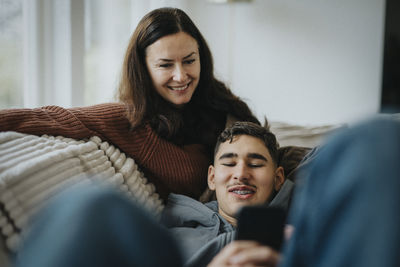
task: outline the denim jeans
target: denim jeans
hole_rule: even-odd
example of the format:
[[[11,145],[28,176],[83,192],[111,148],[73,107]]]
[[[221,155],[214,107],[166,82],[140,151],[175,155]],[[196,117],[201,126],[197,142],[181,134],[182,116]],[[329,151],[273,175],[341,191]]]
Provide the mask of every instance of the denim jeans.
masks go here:
[[[109,189],[92,186],[71,190],[63,194],[40,214],[35,221],[27,239],[16,258],[16,266],[47,267],[81,267],[139,266],[149,266],[153,267],[168,266],[174,267],[182,265],[181,257],[174,240],[164,228],[149,214],[119,193]]]
[[[304,169],[300,172],[290,213],[289,220],[295,229],[291,239],[284,245],[283,260],[280,266],[286,267],[290,266],[327,267],[349,266],[353,267],[400,266],[400,123],[385,119],[376,119],[360,124],[345,130],[331,137],[325,145],[321,146],[309,164],[304,164]]]

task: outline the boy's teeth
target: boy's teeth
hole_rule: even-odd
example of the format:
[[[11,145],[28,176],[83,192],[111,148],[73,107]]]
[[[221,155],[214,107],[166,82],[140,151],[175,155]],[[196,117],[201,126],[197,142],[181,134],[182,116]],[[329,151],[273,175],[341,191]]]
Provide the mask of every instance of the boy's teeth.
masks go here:
[[[240,195],[250,194],[253,193],[252,191],[248,190],[234,190],[233,192]]]

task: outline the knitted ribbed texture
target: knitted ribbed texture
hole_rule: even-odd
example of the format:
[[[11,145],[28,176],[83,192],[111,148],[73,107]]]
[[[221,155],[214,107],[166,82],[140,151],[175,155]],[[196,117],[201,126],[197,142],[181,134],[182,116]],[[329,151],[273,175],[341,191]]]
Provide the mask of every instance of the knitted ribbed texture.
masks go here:
[[[206,187],[207,173],[208,166],[211,160],[207,156],[202,146],[198,145],[180,146],[175,145],[161,138],[147,124],[130,131],[130,124],[126,117],[126,106],[119,103],[109,103],[94,106],[66,109],[56,106],[50,106],[33,109],[18,109],[0,110],[0,131],[14,131],[38,135],[46,134],[55,136],[59,135],[77,139],[88,138],[96,136],[116,146],[128,156],[134,159],[150,182],[154,183],[161,197],[165,199],[168,193],[173,192],[187,195],[195,198],[199,197]]]
[[[29,218],[52,197],[72,185],[87,183],[91,183],[95,180],[109,185],[113,185],[156,216],[159,216],[164,206],[159,196],[155,191],[155,186],[147,181],[139,170],[133,159],[128,157],[118,149],[106,142],[102,142],[99,137],[93,137],[86,141],[67,138],[59,136],[55,137],[45,135],[41,137],[13,132],[1,132],[0,137],[0,227],[9,249],[15,250],[20,240],[20,233],[26,226]]]

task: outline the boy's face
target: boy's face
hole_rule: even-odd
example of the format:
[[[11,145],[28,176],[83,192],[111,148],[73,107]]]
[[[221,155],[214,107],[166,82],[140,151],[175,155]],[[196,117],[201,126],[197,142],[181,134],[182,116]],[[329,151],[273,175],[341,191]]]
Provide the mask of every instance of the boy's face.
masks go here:
[[[234,218],[236,213],[241,207],[249,205],[260,204],[267,202],[274,191],[279,190],[284,181],[283,167],[277,168],[271,157],[271,156],[263,141],[255,137],[247,135],[234,136],[232,143],[229,143],[229,140],[221,144],[214,160],[214,166],[209,166],[208,177],[208,184],[210,189],[215,190],[219,206],[219,213],[225,218],[232,223],[230,219]]]

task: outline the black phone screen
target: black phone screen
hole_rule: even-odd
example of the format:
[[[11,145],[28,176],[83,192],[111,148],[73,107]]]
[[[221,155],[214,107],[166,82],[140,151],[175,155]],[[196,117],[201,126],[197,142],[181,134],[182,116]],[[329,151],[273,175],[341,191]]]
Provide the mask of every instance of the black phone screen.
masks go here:
[[[286,212],[280,208],[270,207],[263,205],[256,206],[247,206],[242,208],[237,215],[238,220],[236,240],[252,240],[260,242],[262,244],[269,246],[278,251],[280,250],[283,242],[284,234],[284,227],[286,219]]]

